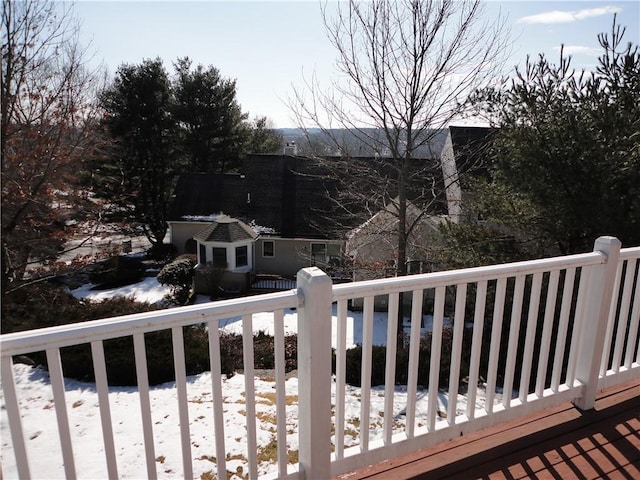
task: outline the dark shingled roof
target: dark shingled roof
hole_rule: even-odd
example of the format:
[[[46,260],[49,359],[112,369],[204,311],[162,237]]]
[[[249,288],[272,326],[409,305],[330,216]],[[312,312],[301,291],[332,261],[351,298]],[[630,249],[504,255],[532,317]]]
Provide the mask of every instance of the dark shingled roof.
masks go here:
[[[253,239],[257,236],[256,232],[243,222],[226,216],[221,216],[193,237],[200,242],[218,242],[231,243],[239,241]]]
[[[174,193],[174,198],[169,215],[169,221],[185,221],[194,216],[204,216],[221,213],[239,219],[248,224],[253,224],[270,229],[275,233],[286,238],[304,237],[309,238],[325,238],[326,234],[321,227],[326,222],[325,215],[333,206],[325,195],[325,188],[322,181],[310,174],[314,168],[314,161],[308,158],[279,155],[252,155],[243,162],[241,174],[184,173],[179,177]]]
[[[182,173],[178,179],[174,192],[174,198],[169,213],[168,220],[173,221],[185,220],[184,216],[203,216],[215,214],[222,212],[237,215],[245,208],[247,198],[246,183],[243,175],[236,174],[189,173]]]

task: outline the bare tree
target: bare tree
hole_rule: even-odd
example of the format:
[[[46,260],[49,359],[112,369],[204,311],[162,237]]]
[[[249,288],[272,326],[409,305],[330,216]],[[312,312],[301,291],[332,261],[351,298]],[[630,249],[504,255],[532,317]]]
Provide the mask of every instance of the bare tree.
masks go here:
[[[301,128],[317,127],[332,144],[339,158],[326,159],[321,163],[329,172],[328,176],[341,183],[333,197],[335,204],[334,218],[345,220],[341,226],[352,226],[380,211],[392,212],[397,218],[390,233],[396,236],[396,275],[407,274],[407,249],[410,236],[425,215],[435,212],[448,183],[458,178],[444,178],[439,162],[428,148],[434,137],[454,119],[462,115],[465,101],[470,93],[488,83],[498,75],[508,46],[504,17],[486,18],[480,0],[375,0],[368,2],[350,1],[324,4],[322,14],[328,37],[337,52],[337,75],[328,89],[323,89],[315,76],[301,88],[295,89],[289,105]],[[419,209],[419,215],[406,215],[411,204]],[[342,136],[346,132],[357,140],[349,145]]]
[[[100,76],[86,68],[86,50],[79,48],[78,36],[79,28],[68,3],[3,0],[2,7],[1,142],[0,146],[2,187],[2,292],[15,287],[20,281],[29,262],[52,266],[60,254],[69,230],[70,210],[77,214],[81,203],[76,197],[79,172],[82,162],[94,152],[96,133],[94,128],[94,91]]]

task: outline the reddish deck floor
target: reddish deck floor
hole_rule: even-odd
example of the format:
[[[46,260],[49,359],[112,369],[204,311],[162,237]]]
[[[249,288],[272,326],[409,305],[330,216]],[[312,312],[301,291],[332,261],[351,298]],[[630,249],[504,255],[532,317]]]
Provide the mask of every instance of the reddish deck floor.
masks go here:
[[[548,479],[640,479],[640,379],[600,391],[594,410],[582,412],[568,403],[500,425],[489,428],[400,457],[389,460],[339,477],[344,480],[381,479],[521,479],[525,478]]]

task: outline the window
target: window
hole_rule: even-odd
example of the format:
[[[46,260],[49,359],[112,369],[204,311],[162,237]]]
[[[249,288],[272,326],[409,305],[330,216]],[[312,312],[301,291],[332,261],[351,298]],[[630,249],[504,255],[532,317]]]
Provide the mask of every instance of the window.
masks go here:
[[[262,244],[262,256],[265,257],[275,257],[275,248],[274,241],[264,240]]]
[[[322,243],[312,243],[311,246],[311,253],[314,260],[318,260],[323,261],[325,256],[326,256],[326,244]]]
[[[213,247],[213,267],[219,267],[226,268],[227,264],[226,253],[226,248],[221,248]]]
[[[248,264],[248,249],[246,245],[242,246],[236,247],[236,267],[247,266]]]
[[[323,243],[311,243],[311,255],[314,264],[327,264],[333,266],[337,266],[340,264],[341,256],[341,248],[340,244],[332,243],[327,244]]]
[[[327,262],[332,266],[336,267],[340,265],[341,261],[341,246],[338,244],[327,244]]]
[[[203,244],[199,244],[199,258],[198,260],[201,265],[206,265],[207,261],[206,256],[206,246]]]
[[[311,259],[313,265],[321,265],[325,263],[326,259],[326,244],[316,243],[311,243]]]

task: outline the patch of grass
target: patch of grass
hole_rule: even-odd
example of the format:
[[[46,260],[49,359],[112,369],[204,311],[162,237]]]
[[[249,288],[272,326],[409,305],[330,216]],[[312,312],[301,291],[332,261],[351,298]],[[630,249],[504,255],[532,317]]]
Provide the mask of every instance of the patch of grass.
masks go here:
[[[216,457],[208,455],[203,455],[197,459],[200,460],[205,460],[215,464],[217,463]]]
[[[243,461],[247,461],[246,457],[241,454],[238,454],[232,455],[229,453],[227,453],[226,457],[226,461],[239,460]]]
[[[344,430],[345,435],[349,435],[355,438],[357,438],[359,434],[358,433],[357,431],[353,429],[348,428]]]
[[[297,450],[289,450],[288,453],[288,463],[291,464],[297,464],[299,461],[299,451]]]
[[[347,423],[352,425],[356,428],[359,428],[361,423],[360,424],[360,419],[356,417],[353,417],[349,419],[348,418]]]
[[[257,412],[256,415],[257,419],[261,421],[262,422],[270,423],[275,425],[277,423],[277,419],[275,414],[268,413],[262,412]]]
[[[260,448],[257,453],[257,458],[258,462],[262,462],[275,463],[277,460],[278,448],[276,439],[272,438],[270,442],[265,446]],[[298,463],[299,459],[299,450],[287,450],[287,462],[290,464],[294,464]]]
[[[275,438],[272,438],[270,442],[265,446],[258,449],[257,456],[257,461],[262,463],[265,462],[271,463],[275,463],[277,459],[277,442]]]
[[[261,403],[267,405],[276,405],[276,394],[268,392],[269,393],[258,393],[255,397],[266,400],[264,402],[256,401],[256,403]],[[285,402],[287,406],[294,405],[298,403],[298,395],[285,395]]]
[[[165,462],[166,458],[165,456],[160,456],[155,459],[157,461],[155,462],[161,463],[161,464]]]

